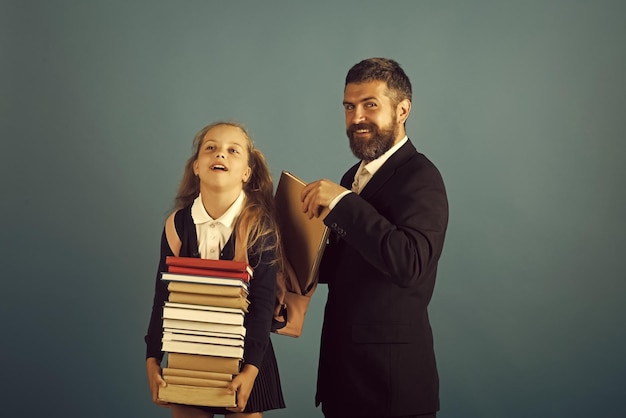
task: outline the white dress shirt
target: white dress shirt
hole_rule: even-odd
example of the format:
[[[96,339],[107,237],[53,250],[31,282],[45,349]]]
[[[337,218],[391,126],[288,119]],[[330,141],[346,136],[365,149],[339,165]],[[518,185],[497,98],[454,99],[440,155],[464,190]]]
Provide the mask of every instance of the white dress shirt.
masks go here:
[[[341,199],[346,195],[352,192],[359,194],[374,175],[391,156],[402,146],[408,141],[408,137],[406,136],[378,158],[368,163],[362,161],[355,175],[352,185],[352,190],[345,191],[339,195],[330,203],[329,208],[331,211]]]
[[[191,213],[196,229],[198,240],[198,248],[201,258],[210,259],[219,259],[221,252],[232,233],[235,220],[242,210],[245,200],[245,194],[242,190],[238,197],[222,216],[216,219],[212,218],[205,209],[200,195],[195,199],[191,209]]]

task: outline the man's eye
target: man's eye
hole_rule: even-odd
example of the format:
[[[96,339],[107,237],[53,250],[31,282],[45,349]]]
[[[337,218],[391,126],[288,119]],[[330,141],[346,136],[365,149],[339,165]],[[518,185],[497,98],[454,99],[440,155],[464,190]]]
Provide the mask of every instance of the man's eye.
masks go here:
[[[367,103],[365,106],[365,107],[370,108],[376,107],[376,104],[374,103]]]

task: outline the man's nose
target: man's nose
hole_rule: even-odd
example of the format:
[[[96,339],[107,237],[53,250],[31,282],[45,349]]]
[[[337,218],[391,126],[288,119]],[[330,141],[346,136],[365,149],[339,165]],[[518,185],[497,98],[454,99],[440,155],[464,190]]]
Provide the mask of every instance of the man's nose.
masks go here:
[[[353,113],[351,122],[354,124],[358,124],[363,122],[364,120],[365,122],[365,117],[364,113],[362,109],[357,107]]]

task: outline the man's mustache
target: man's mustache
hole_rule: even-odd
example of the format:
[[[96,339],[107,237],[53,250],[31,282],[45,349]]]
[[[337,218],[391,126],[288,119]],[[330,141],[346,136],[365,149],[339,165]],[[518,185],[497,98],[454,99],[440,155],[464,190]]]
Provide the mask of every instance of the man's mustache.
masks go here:
[[[357,130],[364,129],[365,129],[371,132],[376,132],[376,125],[369,123],[359,123],[357,124],[351,124],[348,129],[348,134],[350,135],[354,134]]]

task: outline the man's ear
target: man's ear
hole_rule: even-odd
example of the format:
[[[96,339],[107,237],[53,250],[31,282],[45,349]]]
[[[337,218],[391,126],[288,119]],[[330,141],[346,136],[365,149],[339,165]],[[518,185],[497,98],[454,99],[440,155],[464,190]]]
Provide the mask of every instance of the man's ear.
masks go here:
[[[397,122],[400,124],[404,124],[405,122],[408,118],[410,113],[411,107],[411,101],[408,99],[403,99],[403,100],[399,102],[396,109],[397,117]]]

